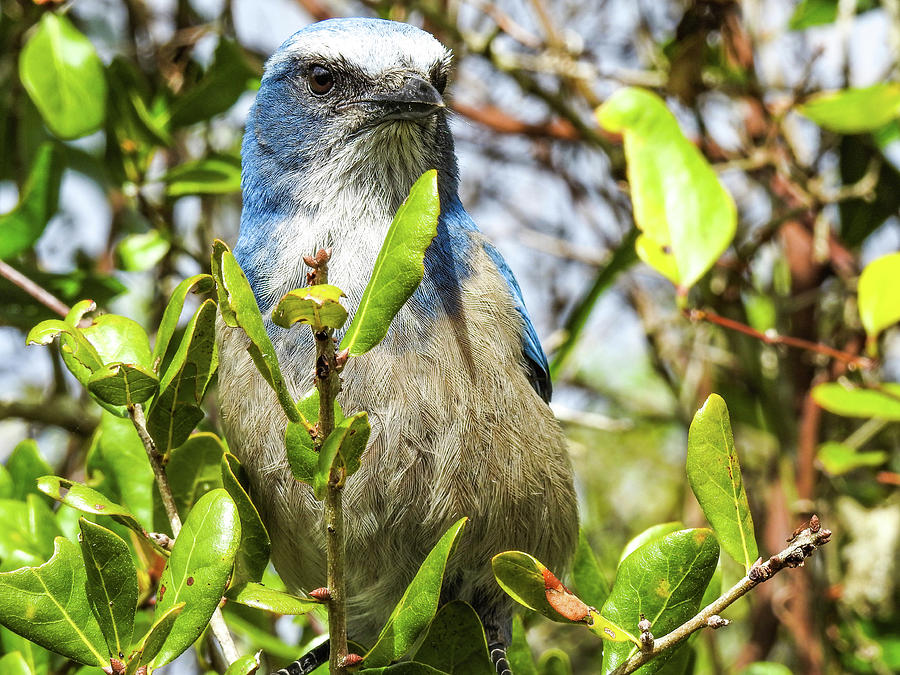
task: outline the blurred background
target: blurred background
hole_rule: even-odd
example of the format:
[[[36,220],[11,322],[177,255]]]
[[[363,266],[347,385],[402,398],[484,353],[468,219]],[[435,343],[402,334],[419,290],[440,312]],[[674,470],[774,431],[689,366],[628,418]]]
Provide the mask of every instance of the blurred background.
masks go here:
[[[690,303],[759,330],[796,336],[856,355],[865,344],[855,303],[855,281],[865,263],[900,248],[900,128],[895,120],[874,133],[825,131],[794,109],[819,91],[862,87],[899,79],[900,0],[443,0],[343,2],[323,0],[82,0],[66,3],[1,0],[0,30],[0,213],[12,212],[36,180],[28,181],[45,141],[55,148],[45,172],[44,216],[22,246],[3,245],[14,219],[0,220],[0,259],[69,305],[87,296],[107,310],[155,327],[175,283],[207,268],[212,238],[235,242],[240,214],[240,139],[265,59],[297,28],[333,16],[380,16],[421,25],[454,50],[457,68],[449,90],[464,205],[514,269],[554,370],[554,409],[571,439],[584,531],[611,582],[623,544],[650,525],[675,520],[694,527],[705,522],[683,475],[688,424],[708,393],[719,392],[729,405],[760,546],[766,556],[783,548],[786,537],[815,511],[836,536],[804,569],[782,573],[731,608],[729,629],[699,636],[694,643],[696,673],[736,673],[757,661],[778,662],[799,673],[890,673],[900,671],[897,564],[900,541],[900,425],[879,419],[850,419],[822,411],[808,395],[812,385],[855,374],[820,353],[787,348],[681,314],[672,284],[635,260],[622,140],[600,131],[591,112],[620,86],[644,86],[663,96],[687,135],[710,161],[739,206],[736,242],[690,295]],[[84,459],[100,412],[65,372],[55,351],[24,346],[25,331],[53,313],[3,274],[0,293],[0,461],[24,438],[33,437],[56,473],[85,479]],[[105,68],[106,104],[98,129],[82,134],[50,129],[22,82],[20,55],[42,14],[61,11],[93,44]],[[533,619],[528,636],[537,657],[552,645],[568,653],[574,673],[594,673],[600,648],[596,637]],[[296,651],[271,637],[267,618],[248,612],[236,619],[245,648],[267,647],[274,664]],[[900,340],[895,327],[884,336],[876,377],[888,382],[900,379]],[[306,642],[321,626],[313,619],[279,620],[278,636]],[[721,573],[726,587],[742,576],[742,568],[725,559]],[[193,672],[193,657],[184,657],[175,672]],[[215,431],[215,396],[204,425]]]

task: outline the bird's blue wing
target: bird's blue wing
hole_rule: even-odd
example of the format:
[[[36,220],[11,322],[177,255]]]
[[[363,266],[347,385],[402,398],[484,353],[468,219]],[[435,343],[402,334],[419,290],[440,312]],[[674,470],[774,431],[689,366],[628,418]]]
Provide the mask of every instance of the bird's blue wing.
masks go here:
[[[519,285],[507,263],[497,249],[489,243],[485,242],[484,247],[486,252],[494,263],[507,284],[517,311],[522,318],[523,326],[523,352],[528,370],[528,377],[533,387],[545,402],[549,402],[552,394],[552,387],[548,362],[540,343],[535,329],[527,312]]]

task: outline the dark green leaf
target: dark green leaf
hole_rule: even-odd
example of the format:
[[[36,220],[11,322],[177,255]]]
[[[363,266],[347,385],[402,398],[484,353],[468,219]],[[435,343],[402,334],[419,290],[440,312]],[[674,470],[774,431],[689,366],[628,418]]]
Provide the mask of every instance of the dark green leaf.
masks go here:
[[[854,88],[816,94],[807,99],[797,110],[823,128],[842,134],[855,134],[875,131],[900,116],[900,83],[886,82],[863,88]]]
[[[200,305],[187,326],[178,349],[160,380],[160,393],[148,410],[147,427],[159,450],[166,458],[172,450],[185,442],[203,416],[200,406],[207,388],[217,366],[217,351],[215,341],[216,303],[209,298]]]
[[[173,168],[163,176],[163,180],[166,184],[166,193],[171,199],[187,195],[204,194],[227,194],[240,192],[241,170],[240,158],[236,156],[214,156],[181,164]]]
[[[595,607],[601,607],[609,594],[610,588],[608,581],[600,568],[595,556],[588,543],[583,531],[579,531],[579,540],[573,563],[573,573],[574,585],[580,598],[589,605]]]
[[[436,235],[440,206],[436,170],[430,170],[423,174],[411,188],[409,195],[398,210],[389,228],[370,277],[350,326],[339,345],[353,356],[364,354],[378,344],[386,335],[391,321],[418,286],[424,276],[424,253]]]
[[[233,585],[248,581],[256,582],[261,579],[269,560],[271,549],[271,543],[268,533],[256,508],[239,478],[245,474],[235,455],[225,454],[221,460],[221,472],[223,485],[237,506],[241,522],[242,538],[236,557],[231,583]]]
[[[138,666],[150,664],[159,653],[165,644],[177,620],[187,605],[184,601],[170,607],[163,613],[156,618],[151,628],[145,636],[138,650],[137,661]]]
[[[147,232],[127,235],[118,243],[116,250],[120,263],[121,269],[128,271],[144,271],[152,268],[159,263],[169,250],[171,246],[170,240],[159,230],[153,228]]]
[[[66,139],[79,137],[98,129],[104,121],[107,89],[103,66],[91,42],[71,24],[65,16],[52,12],[44,12],[37,29],[28,39],[22,50],[19,61],[19,73],[22,83],[50,129],[58,136]]]
[[[225,607],[225,615],[229,629],[240,635],[249,644],[249,649],[256,650],[263,649],[267,654],[285,663],[293,662],[298,656],[298,647],[293,644],[287,644],[272,633],[269,622],[263,628],[257,623],[246,618],[244,612],[239,613],[232,610],[239,609],[239,606],[229,602]]]
[[[168,302],[158,329],[151,359],[153,369],[158,372],[165,357],[172,337],[175,332],[184,304],[187,294],[192,291],[199,294],[210,292],[214,288],[215,280],[208,274],[198,274],[183,280],[177,285]]]
[[[602,614],[616,624],[639,635],[638,623],[642,612],[651,623],[654,635],[664,635],[694,615],[717,565],[719,548],[711,529],[693,529],[676,532],[643,545],[625,559],[619,567],[616,579],[609,597],[603,607]],[[613,642],[604,645],[603,660],[603,673],[610,673],[639,648],[633,644]],[[645,674],[657,672],[674,653],[668,650],[637,671]]]
[[[877,229],[890,217],[900,211],[900,174],[897,166],[890,163],[893,153],[889,150],[892,133],[900,134],[900,123],[895,121],[873,134],[880,149],[873,146],[869,139],[855,135],[843,135],[840,140],[840,180],[842,185],[849,186],[862,180],[873,168],[875,162],[881,163],[877,173],[877,181],[873,190],[860,197],[854,197],[842,200],[838,204],[840,215],[840,233],[842,242],[854,248],[862,244],[869,235]]]
[[[108,665],[105,640],[98,624],[91,611],[86,593],[86,574],[83,560],[76,546],[65,538],[57,537],[54,552],[50,560],[38,567],[27,567],[10,572],[0,573],[0,623],[33,642],[80,663],[99,666]]]
[[[0,259],[8,259],[27,250],[36,242],[43,232],[48,221],[57,210],[59,186],[61,174],[61,164],[59,154],[51,143],[45,143],[37,151],[27,180],[21,191],[18,204],[12,211],[0,216]]]
[[[894,421],[900,421],[900,383],[882,383],[878,389],[857,388],[848,383],[836,382],[817,385],[812,389],[812,396],[818,405],[832,413],[849,417],[878,418]]]
[[[81,533],[81,546],[87,577],[87,592],[89,601],[105,638],[109,654],[123,661],[130,649],[138,594],[137,572],[128,546],[118,535],[103,527],[82,518],[79,522]]]
[[[477,613],[470,605],[458,600],[444,605],[437,613],[413,658],[417,661],[435,668],[451,675],[496,675],[489,655],[485,632]]]
[[[226,597],[233,602],[282,615],[298,615],[307,613],[322,604],[315,599],[301,597],[282,591],[269,588],[260,583],[248,582],[230,588],[226,593]]]
[[[122,405],[131,406],[135,404],[142,403],[152,397],[158,391],[159,383],[156,374],[140,366],[120,363],[113,363],[105,366],[91,374],[87,387],[91,394],[111,405]]]
[[[0,529],[0,561],[4,570],[14,569],[18,567],[40,565],[52,555],[54,538],[61,534],[53,514],[42,498],[34,494],[27,494],[26,501],[10,500],[0,500],[0,521],[3,525]]]
[[[674,522],[663,523],[652,526],[646,529],[631,539],[624,547],[619,560],[619,565],[623,561],[634,551],[645,544],[660,538],[679,530],[684,529],[684,524],[679,521],[672,521]]]
[[[160,617],[171,608],[182,602],[187,603],[163,647],[153,660],[154,668],[164,665],[185,651],[201,634],[221,599],[231,572],[241,533],[239,514],[233,501],[224,489],[216,489],[204,495],[194,506],[175,542],[167,565],[161,577],[157,600],[156,618]]]
[[[323,499],[326,493],[330,473],[338,457],[346,468],[347,476],[352,475],[360,466],[360,459],[368,441],[371,430],[366,412],[360,412],[340,422],[325,441],[318,455],[318,462],[313,484],[315,494],[318,499]]]
[[[213,62],[202,79],[185,93],[178,96],[171,105],[169,124],[171,128],[175,128],[209,120],[213,116],[227,111],[238,99],[242,93],[252,87],[256,73],[248,64],[239,45],[235,42],[221,37],[215,53]]]
[[[635,223],[641,231],[636,243],[637,252],[641,259],[680,287],[689,288],[707,272],[730,244],[736,232],[737,211],[733,200],[696,146],[683,135],[675,118],[660,98],[647,90],[629,87],[618,90],[597,111],[597,118],[601,126],[610,131],[623,134]]]
[[[281,299],[272,314],[272,320],[276,325],[287,328],[298,322],[307,324],[315,331],[320,331],[327,328],[338,329],[342,327],[347,317],[347,312],[340,302],[340,298],[345,296],[339,288],[328,284],[307,287],[291,291]]]
[[[512,631],[512,638],[507,653],[507,660],[513,671],[517,675],[537,675],[537,669],[529,646],[526,640],[525,630],[520,616],[516,614],[513,618]]]
[[[434,617],[436,612],[447,561],[455,546],[456,541],[467,521],[466,517],[455,523],[442,537],[428,555],[389,618],[374,646],[365,656],[365,663],[369,668],[387,665],[403,656],[412,646],[421,632],[425,629]]]
[[[723,549],[748,572],[758,556],[754,527],[744,486],[738,458],[735,448],[728,411],[724,400],[716,394],[711,394],[695,415],[689,430],[686,470],[691,487],[708,521],[711,525]]]
[[[217,241],[214,245],[212,264],[213,273],[217,280],[219,295],[219,309],[226,324],[230,326],[240,326],[251,340],[247,350],[262,375],[274,390],[288,419],[293,422],[300,422],[300,417],[283,377],[274,348],[264,326],[261,313],[249,283],[233,255],[221,241]]]
[[[16,499],[24,500],[28,494],[42,494],[37,486],[37,479],[42,476],[53,472],[52,468],[46,461],[40,453],[36,442],[32,439],[25,439],[18,443],[7,460],[6,466],[12,481],[12,491],[9,497]]]
[[[890,455],[884,451],[868,451],[862,452],[838,442],[827,442],[819,446],[816,459],[828,473],[835,476],[844,474],[859,468],[880,466],[886,462]]]
[[[183,519],[203,495],[214,489],[222,487],[221,461],[226,448],[220,438],[211,432],[200,432],[192,435],[180,446],[171,453],[169,461],[166,466],[166,471],[177,510]],[[154,492],[154,523],[159,524],[168,520],[159,493]],[[167,526],[163,531],[172,532]]]

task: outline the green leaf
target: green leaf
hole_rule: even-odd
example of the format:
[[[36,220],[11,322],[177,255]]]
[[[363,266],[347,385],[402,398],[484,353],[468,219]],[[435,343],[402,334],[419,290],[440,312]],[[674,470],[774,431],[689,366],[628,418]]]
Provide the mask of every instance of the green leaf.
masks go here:
[[[178,165],[174,167],[164,175],[162,179],[166,184],[166,195],[171,198],[176,198],[187,195],[240,193],[241,169],[240,157],[234,156],[212,156]]]
[[[758,556],[755,532],[735,447],[727,408],[724,400],[716,394],[711,394],[695,415],[689,431],[686,470],[691,487],[706,517],[725,551],[748,571]]]
[[[0,672],[4,675],[34,675],[31,669],[23,656],[20,652],[16,651],[4,655],[0,660]]]
[[[900,253],[893,253],[881,257],[868,264],[861,273],[858,284],[858,306],[862,323],[874,352],[875,340],[884,329],[900,321],[900,296],[897,292],[900,287]]]
[[[133,320],[123,316],[112,314],[105,314],[94,318],[93,322],[81,331],[94,347],[104,364],[117,362],[131,364],[140,366],[147,370],[152,369],[149,339],[146,332],[140,324]]]
[[[100,369],[103,365],[101,358],[93,344],[86,338],[82,331],[57,318],[43,321],[30,330],[26,338],[26,344],[35,344],[48,345],[59,336],[60,348],[60,353],[67,367],[80,383],[86,387],[92,373]]]
[[[25,501],[11,500],[0,500],[0,521],[3,525],[0,529],[0,560],[5,570],[31,565],[40,565],[52,555],[55,537],[59,536],[61,532],[52,512],[42,498],[34,494],[28,494]]]
[[[684,528],[684,524],[679,521],[672,521],[674,522],[663,523],[651,526],[632,538],[624,547],[620,555],[619,564],[623,561],[634,551],[638,548],[651,541],[662,538],[666,535]]]
[[[283,377],[274,348],[266,331],[259,308],[249,283],[233,255],[222,242],[217,240],[214,244],[212,263],[213,276],[216,277],[219,296],[219,308],[225,323],[230,326],[240,326],[244,331],[250,340],[247,350],[262,375],[275,392],[286,415],[291,422],[300,422],[300,417]]]
[[[218,360],[215,338],[216,303],[210,298],[201,304],[188,324],[178,348],[160,381],[160,393],[148,410],[146,427],[156,443],[158,451],[166,458],[172,450],[185,442],[190,434],[203,417],[203,412],[200,407],[207,388],[216,369]]]
[[[418,649],[413,656],[416,661],[431,666],[450,675],[495,675],[496,672],[491,661],[484,629],[478,615],[472,607],[464,602],[456,600],[444,605],[437,613]]]
[[[98,129],[103,123],[105,116],[107,89],[103,65],[92,44],[65,16],[52,12],[44,12],[36,30],[28,39],[19,57],[19,74],[23,85],[51,131],[61,138],[69,139],[83,136]]]
[[[516,675],[537,675],[537,669],[529,646],[526,640],[525,629],[520,615],[516,614],[513,618],[512,627],[512,638],[507,653],[507,660],[513,671]]]
[[[105,638],[109,654],[123,661],[130,649],[138,594],[137,572],[128,546],[118,535],[102,526],[81,518],[79,522],[81,533],[80,542],[86,570],[88,599]]]
[[[126,508],[112,501],[96,490],[71,480],[55,476],[44,476],[38,480],[38,488],[45,494],[58,501],[79,511],[91,514],[108,516],[137,533],[151,542],[147,532],[135,516]]]
[[[0,573],[0,623],[17,633],[41,646],[80,663],[99,666],[108,665],[105,642],[101,629],[91,611],[85,589],[87,580],[84,563],[75,544],[59,536],[54,543],[54,554],[45,564],[35,567],[26,567],[10,572]]]
[[[116,250],[120,263],[121,269],[128,271],[147,271],[159,263],[170,249],[171,244],[167,237],[159,230],[152,229],[146,232],[127,235],[118,243]]]
[[[698,149],[683,135],[675,118],[660,98],[646,90],[631,87],[618,90],[597,111],[597,118],[601,126],[609,131],[623,134],[635,223],[642,232],[636,243],[638,257],[682,288],[689,288],[707,272],[730,244],[736,232],[737,214],[734,202]]]
[[[165,644],[177,620],[181,615],[186,606],[186,602],[181,602],[170,607],[155,619],[153,624],[145,636],[135,655],[130,658],[137,661],[137,667],[150,664],[159,653]]]
[[[884,451],[871,451],[861,452],[849,446],[836,442],[826,442],[819,446],[817,453],[817,460],[828,473],[835,476],[844,474],[859,468],[880,466],[886,462],[890,455]]]
[[[453,550],[458,537],[467,522],[467,518],[463,518],[450,527],[428,555],[391,614],[375,644],[365,656],[365,665],[369,668],[384,666],[400,658],[412,647],[420,633],[425,629],[435,616],[447,561]]]
[[[241,542],[237,552],[231,584],[235,585],[244,582],[256,582],[261,579],[269,560],[271,549],[270,537],[255,506],[249,496],[240,478],[245,477],[245,472],[234,455],[224,454],[221,460],[221,470],[223,485],[236,504],[240,516],[242,535]]]
[[[152,662],[155,668],[166,664],[182,653],[199,637],[222,598],[230,574],[241,535],[240,520],[236,505],[224,489],[216,489],[204,495],[193,508],[175,542],[167,565],[161,577],[157,599],[156,618],[160,617],[175,605],[185,602],[186,608],[177,619],[167,640]]]
[[[5,627],[0,624],[0,644],[4,653],[18,652],[23,658],[33,675],[40,675],[51,671],[50,660],[51,655],[49,651],[30,641]]]
[[[9,496],[14,499],[25,500],[28,494],[41,494],[37,484],[37,478],[52,472],[52,468],[46,461],[40,453],[36,442],[32,439],[25,439],[18,443],[9,456],[5,466],[9,473],[12,483],[12,491]]]
[[[301,421],[288,423],[285,434],[285,444],[289,466],[295,479],[313,486],[319,462],[319,454],[309,430],[317,424],[319,413],[319,394],[317,389],[313,388],[303,397],[296,402],[296,407]],[[334,404],[335,425],[341,425],[345,418],[336,398]]]
[[[690,529],[673,533],[644,545],[631,554],[619,567],[615,583],[601,613],[616,624],[639,635],[638,623],[642,612],[651,623],[654,635],[663,636],[696,614],[705,590],[716,568],[719,552],[719,546],[712,531],[707,529]],[[613,642],[604,645],[602,673],[610,673],[640,648],[630,643]],[[661,654],[638,671],[645,674],[657,672],[673,654],[675,649]]]
[[[412,661],[407,661],[388,666],[381,667],[367,668],[357,671],[361,675],[445,675],[443,672],[427,665]]]
[[[539,661],[538,668],[540,675],[572,675],[572,667],[568,654],[559,648],[551,648],[543,653]]]
[[[418,286],[424,275],[424,253],[436,235],[440,206],[436,170],[431,170],[424,173],[411,188],[409,195],[398,210],[389,228],[370,277],[350,326],[339,345],[353,356],[364,354],[383,340],[394,317]]]
[[[347,312],[340,302],[340,298],[345,296],[342,290],[332,285],[323,284],[290,291],[279,302],[272,314],[272,320],[275,324],[284,328],[289,328],[295,323],[304,323],[311,326],[313,330],[317,332],[326,329],[338,329],[342,327],[347,317]]]
[[[0,259],[9,259],[29,249],[39,238],[43,232],[47,223],[57,209],[59,188],[62,166],[59,153],[51,143],[44,143],[36,151],[28,177],[21,191],[18,203],[11,211],[0,216]]]
[[[252,582],[246,582],[228,589],[225,596],[230,600],[246,606],[283,615],[299,615],[307,613],[321,605],[320,601],[310,598],[301,597],[285,592],[267,587],[260,583]]]
[[[155,373],[147,370],[140,366],[120,363],[113,363],[105,366],[91,374],[87,387],[91,394],[112,405],[122,405],[131,406],[145,401],[152,397],[158,391],[159,381]]]
[[[199,294],[206,293],[214,289],[215,283],[214,279],[209,274],[198,274],[185,279],[178,284],[169,299],[157,332],[156,339],[152,353],[151,362],[153,369],[158,372],[167,353],[171,339],[175,332],[188,292],[193,292]]]
[[[222,458],[226,450],[225,446],[219,437],[209,432],[194,433],[180,446],[173,451],[166,466],[166,470],[177,511],[184,518],[203,495],[212,490],[223,486],[221,467]],[[154,501],[155,522],[160,522],[159,517],[167,519],[161,499]]]
[[[797,111],[823,128],[842,134],[856,134],[874,131],[887,124],[900,115],[900,83],[886,82],[863,88],[853,88],[815,94],[797,107]]]
[[[580,530],[578,543],[573,564],[573,582],[580,598],[589,605],[595,607],[601,607],[609,594],[610,587],[582,530]]]
[[[251,675],[257,672],[260,665],[260,653],[244,655],[240,657],[229,666],[224,675]]]
[[[359,469],[361,456],[366,447],[371,431],[367,412],[363,411],[341,421],[327,438],[318,454],[318,463],[313,482],[314,493],[317,499],[324,499],[326,493],[331,470],[338,458],[346,468],[347,476],[351,475]]]
[[[894,421],[900,421],[900,383],[883,383],[876,389],[856,388],[848,382],[843,382],[825,383],[815,386],[812,391],[812,397],[818,405],[830,412],[847,417],[878,418]]]
[[[267,622],[264,627],[257,622],[246,618],[246,611],[237,612],[231,611],[237,608],[233,603],[227,603],[224,609],[227,622],[229,629],[240,635],[248,646],[247,650],[264,650],[268,655],[285,663],[293,662],[298,657],[298,647],[293,644],[287,644],[271,632],[271,624]]]
[[[257,74],[249,65],[244,57],[241,47],[234,41],[220,37],[215,53],[213,62],[203,77],[197,84],[175,98],[170,109],[169,127],[175,128],[209,120],[213,116],[227,111],[236,102],[243,92],[252,88]]]
[[[740,675],[793,675],[792,671],[786,666],[782,664],[773,662],[761,662],[750,663],[747,667],[740,671]]]

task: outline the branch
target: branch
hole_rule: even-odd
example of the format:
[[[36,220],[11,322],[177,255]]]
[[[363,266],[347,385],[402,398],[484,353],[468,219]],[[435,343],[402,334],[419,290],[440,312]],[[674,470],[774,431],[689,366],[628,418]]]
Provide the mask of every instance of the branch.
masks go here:
[[[815,550],[828,542],[832,532],[827,529],[822,529],[818,517],[814,514],[809,521],[808,526],[790,539],[790,545],[764,562],[757,560],[746,575],[725,593],[712,603],[703,609],[691,619],[661,638],[653,640],[651,644],[647,638],[648,649],[634,654],[614,671],[612,675],[628,675],[664,651],[670,649],[704,627],[719,628],[729,623],[720,617],[720,613],[755,587],[783,569],[803,566],[806,558],[812,555]]]
[[[716,314],[710,311],[697,309],[685,310],[685,316],[692,321],[706,321],[725,328],[736,331],[755,338],[767,344],[780,344],[821,354],[845,363],[849,367],[867,370],[875,367],[875,362],[871,359],[835,349],[826,345],[799,338],[788,336],[783,336],[774,331],[760,332],[745,324]]]
[[[29,403],[17,401],[4,402],[0,400],[0,420],[12,418],[18,418],[30,423],[56,426],[84,438],[91,436],[97,425],[97,420],[95,415],[66,396],[56,396],[37,403]]]
[[[33,298],[55,313],[58,314],[64,318],[69,312],[69,307],[64,303],[48,291],[12,267],[4,261],[0,260],[0,275],[24,291]]]

